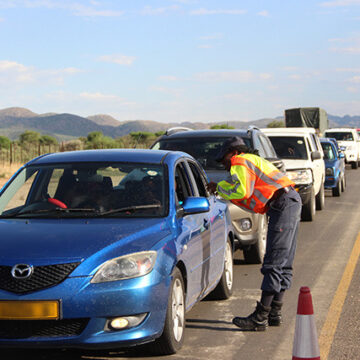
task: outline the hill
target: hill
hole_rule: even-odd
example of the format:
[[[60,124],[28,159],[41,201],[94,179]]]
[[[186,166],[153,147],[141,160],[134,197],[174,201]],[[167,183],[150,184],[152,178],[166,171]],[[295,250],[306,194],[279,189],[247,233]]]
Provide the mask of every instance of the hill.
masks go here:
[[[33,130],[42,134],[46,134],[54,136],[60,141],[67,140],[84,136],[93,131],[101,131],[104,135],[109,136],[114,138],[123,136],[132,132],[141,131],[154,132],[163,131],[171,127],[179,126],[188,127],[194,129],[207,129],[216,124],[222,124],[225,122],[213,123],[192,123],[188,122],[178,123],[164,123],[148,120],[119,121],[108,115],[99,114],[87,117],[87,118],[72,114],[65,113],[61,114],[51,113],[41,114],[37,114],[27,109],[19,107],[6,108],[0,111],[0,135],[4,135],[13,140],[26,130]],[[347,115],[343,117],[328,115],[331,127],[360,127],[360,116],[351,116]],[[225,123],[236,128],[246,128],[250,125],[261,127],[266,127],[271,121],[284,119],[280,116],[275,118],[265,118],[249,122],[241,121],[230,121]]]

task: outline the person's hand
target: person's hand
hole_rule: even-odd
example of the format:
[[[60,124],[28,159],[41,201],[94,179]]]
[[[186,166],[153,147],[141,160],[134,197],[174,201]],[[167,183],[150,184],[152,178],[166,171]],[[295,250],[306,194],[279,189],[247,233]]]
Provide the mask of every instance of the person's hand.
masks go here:
[[[217,189],[217,183],[213,182],[211,182],[207,184],[207,189],[211,194],[215,194]]]

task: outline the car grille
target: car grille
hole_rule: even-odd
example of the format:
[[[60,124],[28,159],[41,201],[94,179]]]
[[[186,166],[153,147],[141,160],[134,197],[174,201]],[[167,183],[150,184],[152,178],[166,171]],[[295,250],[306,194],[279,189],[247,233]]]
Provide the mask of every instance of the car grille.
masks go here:
[[[60,264],[44,266],[35,266],[30,277],[25,279],[20,279],[14,278],[11,274],[12,266],[0,266],[0,289],[19,294],[31,292],[49,287],[57,284],[63,281],[81,262],[77,262],[75,263]]]
[[[0,320],[0,339],[23,339],[45,337],[64,337],[80,335],[87,325],[89,320],[90,319],[64,319],[62,320],[35,320],[31,321],[27,320]]]

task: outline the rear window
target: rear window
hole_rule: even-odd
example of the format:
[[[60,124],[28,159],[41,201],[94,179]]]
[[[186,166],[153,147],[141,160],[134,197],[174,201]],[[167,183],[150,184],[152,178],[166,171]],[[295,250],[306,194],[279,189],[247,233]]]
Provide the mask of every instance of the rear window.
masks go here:
[[[162,139],[152,148],[154,149],[178,151],[186,152],[195,158],[202,166],[206,170],[224,170],[223,165],[215,161],[221,147],[224,142],[229,137],[217,138],[196,138],[191,137],[191,138]],[[252,148],[249,138],[243,138],[245,143],[248,147]]]
[[[305,141],[303,137],[294,137],[274,136],[270,136],[269,138],[279,158],[286,159],[306,159],[308,158]]]
[[[352,132],[325,132],[325,137],[329,137],[334,138],[338,141],[354,141],[354,138]]]

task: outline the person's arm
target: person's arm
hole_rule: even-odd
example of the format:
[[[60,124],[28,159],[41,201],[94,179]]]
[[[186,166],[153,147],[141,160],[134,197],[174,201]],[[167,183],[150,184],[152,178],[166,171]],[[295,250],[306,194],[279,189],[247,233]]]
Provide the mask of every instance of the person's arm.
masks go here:
[[[230,171],[232,178],[232,182],[220,181],[217,185],[217,191],[219,195],[223,198],[227,200],[233,200],[237,199],[240,200],[249,198],[252,195],[255,183],[255,177],[249,172],[247,168],[241,165],[232,166]]]

